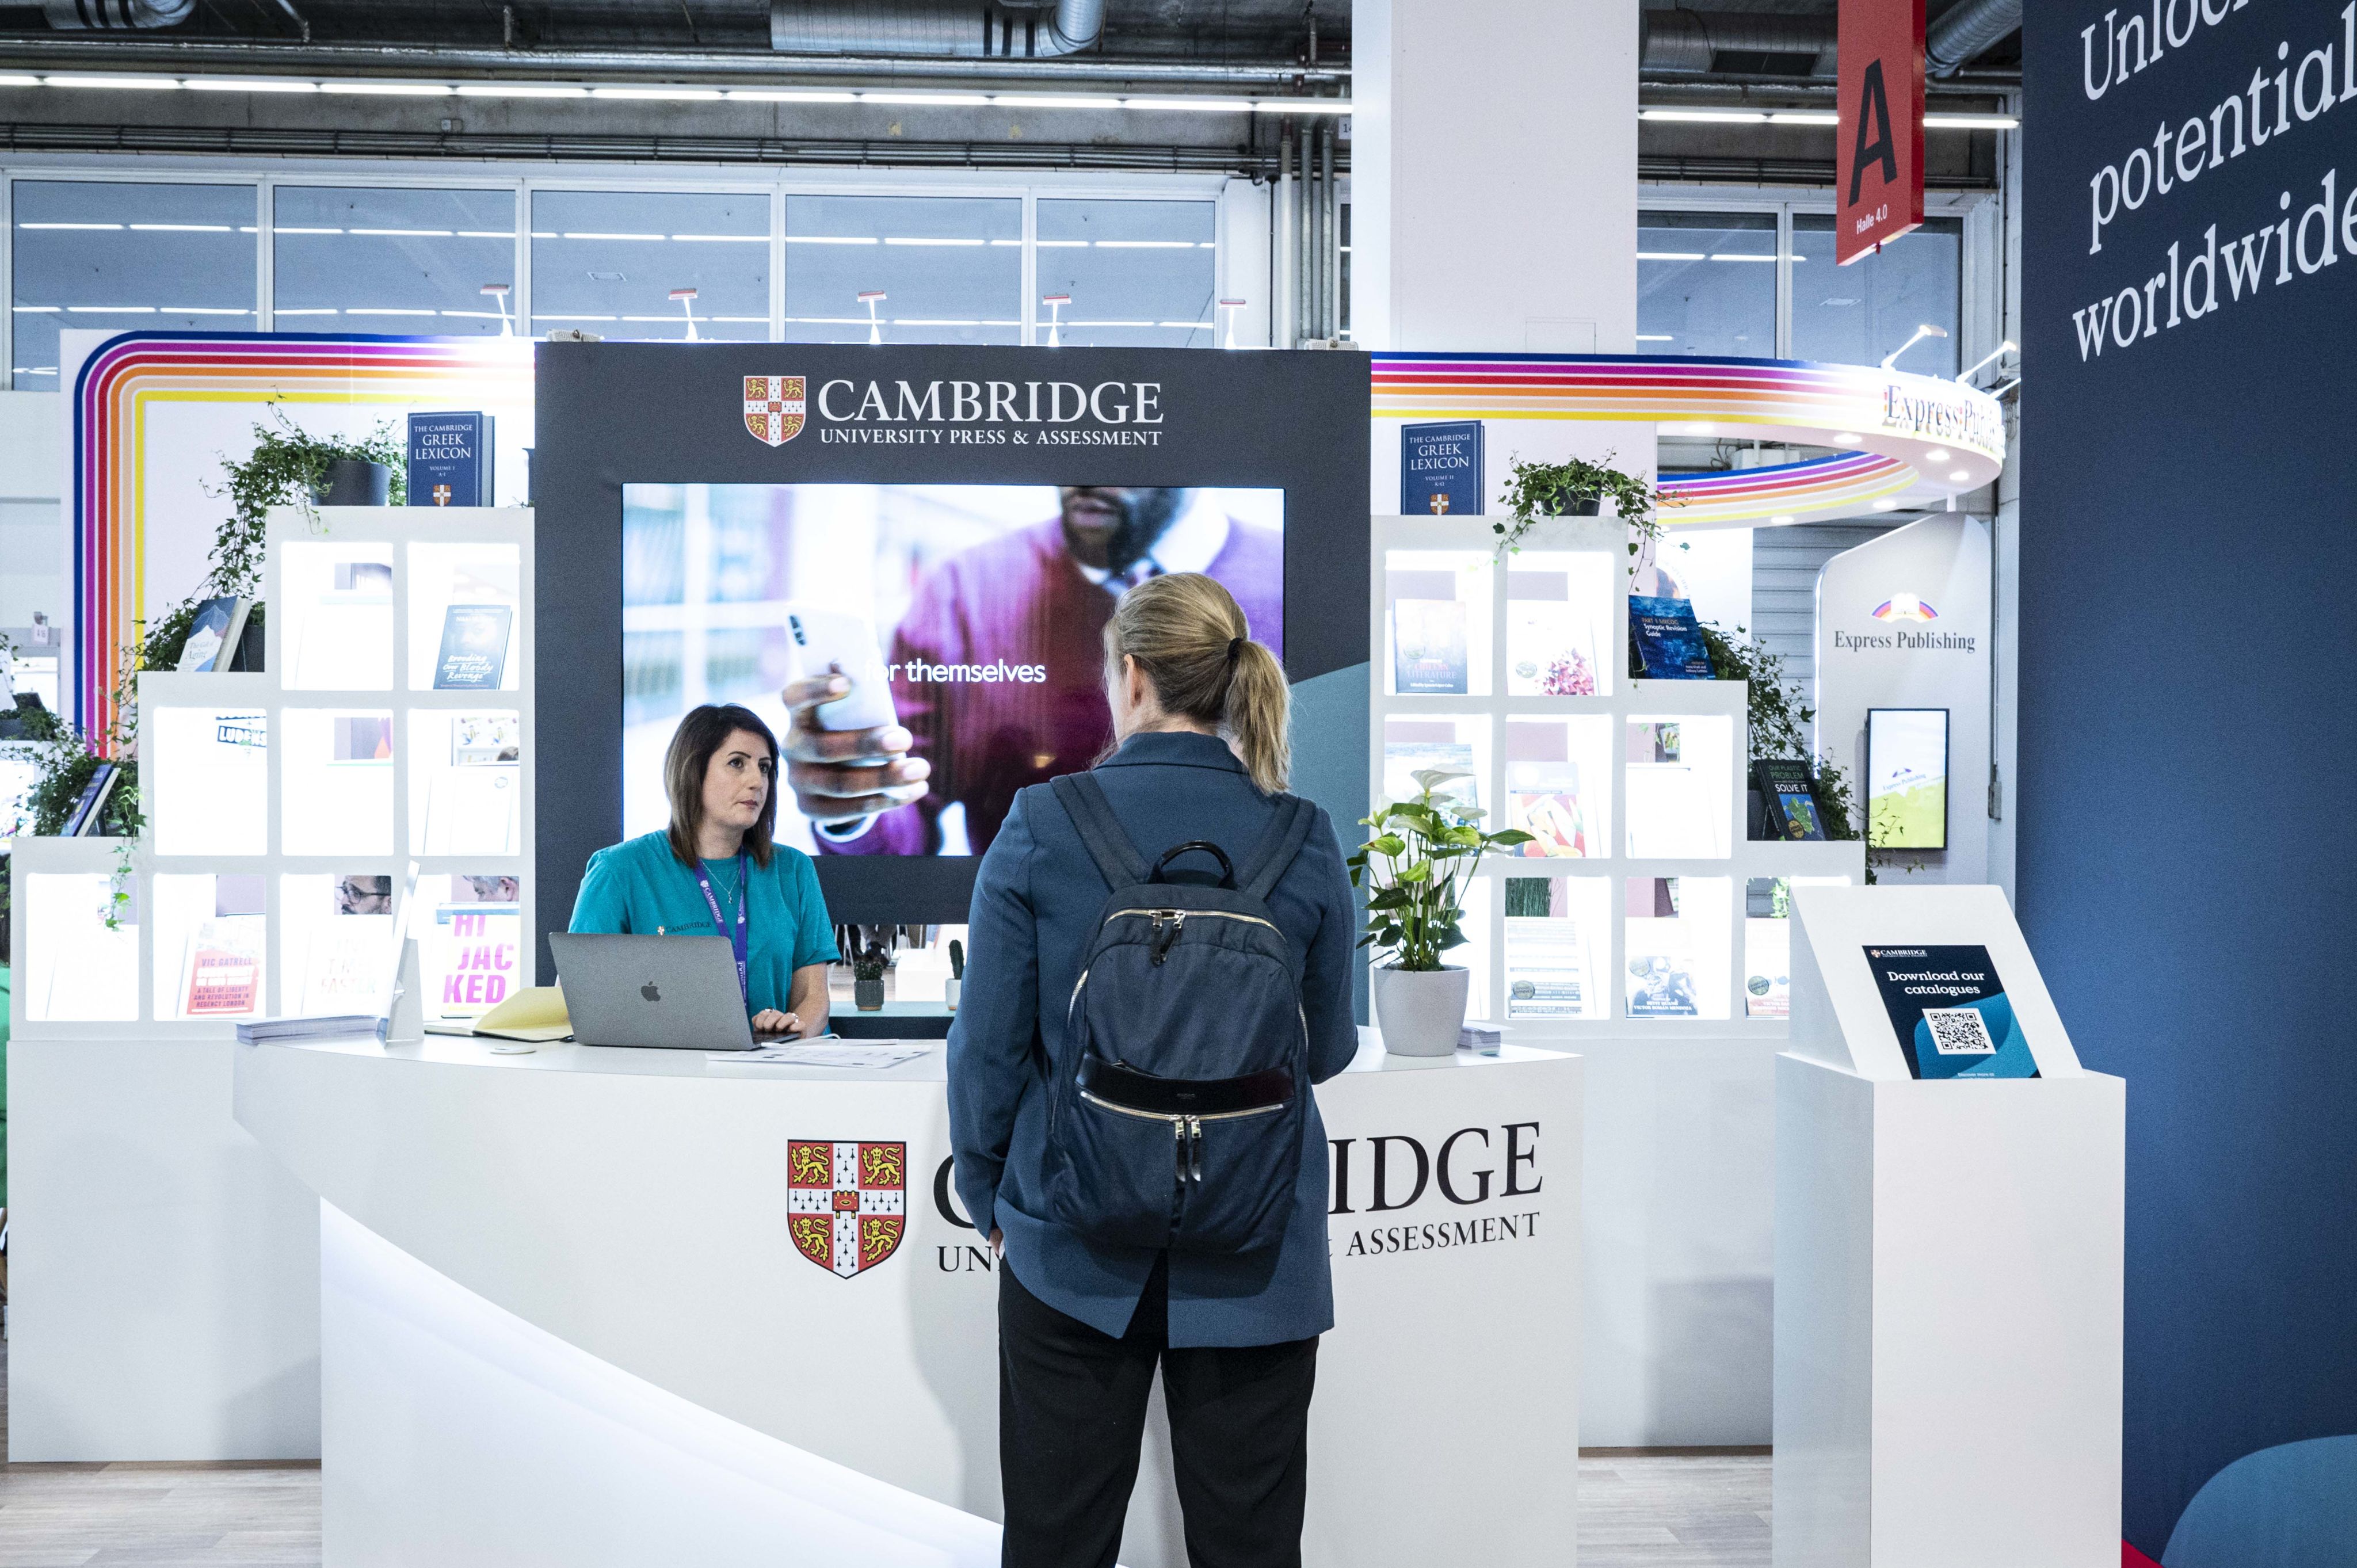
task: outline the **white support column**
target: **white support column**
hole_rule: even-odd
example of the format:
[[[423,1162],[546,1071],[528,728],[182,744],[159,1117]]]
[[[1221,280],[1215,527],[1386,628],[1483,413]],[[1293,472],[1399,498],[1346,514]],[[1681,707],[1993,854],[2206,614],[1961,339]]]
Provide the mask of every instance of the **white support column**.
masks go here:
[[[1353,338],[1372,349],[1628,353],[1634,349],[1638,8],[1620,0],[1354,0]]]

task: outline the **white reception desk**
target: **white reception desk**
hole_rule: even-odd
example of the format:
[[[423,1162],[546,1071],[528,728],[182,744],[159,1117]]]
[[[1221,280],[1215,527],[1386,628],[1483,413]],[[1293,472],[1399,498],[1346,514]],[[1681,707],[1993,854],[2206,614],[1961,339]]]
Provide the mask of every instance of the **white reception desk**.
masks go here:
[[[942,1048],[880,1073],[709,1062],[700,1054],[551,1046],[517,1057],[457,1039],[388,1048],[357,1039],[239,1048],[236,1118],[320,1197],[324,1525],[328,1568],[401,1563],[532,1565],[997,1563],[996,1278],[951,1189]],[[1319,1568],[1573,1563],[1579,1343],[1580,1061],[1528,1048],[1425,1063],[1386,1057],[1370,1042],[1349,1071],[1318,1090],[1337,1172],[1330,1229],[1338,1326],[1321,1346],[1304,1556]],[[800,1142],[902,1144],[905,1223],[892,1251],[845,1278],[799,1251],[789,1232],[790,1144]],[[1158,1399],[1121,1556],[1133,1568],[1185,1563]]]

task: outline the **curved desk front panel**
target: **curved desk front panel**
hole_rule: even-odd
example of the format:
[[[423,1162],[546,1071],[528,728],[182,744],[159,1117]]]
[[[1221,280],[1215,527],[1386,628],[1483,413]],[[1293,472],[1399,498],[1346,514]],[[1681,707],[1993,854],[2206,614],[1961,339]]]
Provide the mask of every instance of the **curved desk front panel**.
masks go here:
[[[240,1049],[237,1118],[322,1197],[325,1543],[328,1563],[996,1563],[996,1280],[991,1258],[950,1191],[942,1050],[877,1073],[708,1062],[699,1054],[549,1047],[514,1057],[454,1039],[386,1048],[360,1038]],[[1321,1346],[1306,1559],[1318,1564],[1570,1562],[1577,1424],[1579,1062],[1536,1050],[1414,1066],[1372,1048],[1318,1095],[1335,1146],[1332,1231],[1338,1326]],[[1185,1562],[1158,1415],[1150,1431],[1122,1558],[1135,1568]],[[819,1159],[852,1174],[866,1217],[839,1224],[814,1185]]]

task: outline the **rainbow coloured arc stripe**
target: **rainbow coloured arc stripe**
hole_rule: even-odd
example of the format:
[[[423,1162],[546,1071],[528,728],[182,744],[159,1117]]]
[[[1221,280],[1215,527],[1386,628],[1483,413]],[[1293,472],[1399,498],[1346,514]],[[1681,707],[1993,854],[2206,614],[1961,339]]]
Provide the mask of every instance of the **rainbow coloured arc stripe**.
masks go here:
[[[479,393],[529,401],[533,371],[530,342],[517,339],[296,335],[129,333],[109,339],[83,363],[73,384],[71,517],[77,618],[73,641],[74,712],[84,729],[102,733],[117,718],[113,687],[123,648],[136,641],[144,611],[144,421],[146,405],[156,401],[290,402],[408,404],[441,393],[459,376]]]
[[[1955,417],[1939,435],[1946,446],[2002,463],[2003,448],[1975,432],[2002,426],[1986,394],[1953,382],[1873,367],[1731,358],[1419,353],[1374,353],[1372,362],[1372,413],[1379,418],[1516,421],[1557,420],[1708,425],[1713,433],[1839,446],[1841,435],[1865,433],[1931,446],[1923,432],[1893,418],[1893,411],[1940,410]],[[1926,476],[1900,457],[1863,449],[1759,469],[1663,476],[1662,489],[1671,502],[1660,515],[1669,526],[1726,525],[1786,515],[1857,510],[1926,484]]]

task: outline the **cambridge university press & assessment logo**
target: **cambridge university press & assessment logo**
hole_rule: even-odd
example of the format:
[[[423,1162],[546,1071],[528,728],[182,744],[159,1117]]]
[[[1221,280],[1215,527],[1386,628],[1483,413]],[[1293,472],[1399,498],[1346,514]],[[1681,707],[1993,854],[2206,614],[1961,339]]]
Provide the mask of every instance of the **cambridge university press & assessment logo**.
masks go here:
[[[885,1261],[897,1250],[906,1228],[906,1143],[790,1141],[788,1231],[797,1250],[812,1262],[845,1280]]]
[[[806,413],[806,382],[802,376],[744,376],[744,422],[750,435],[774,447],[792,439],[803,429]]]

